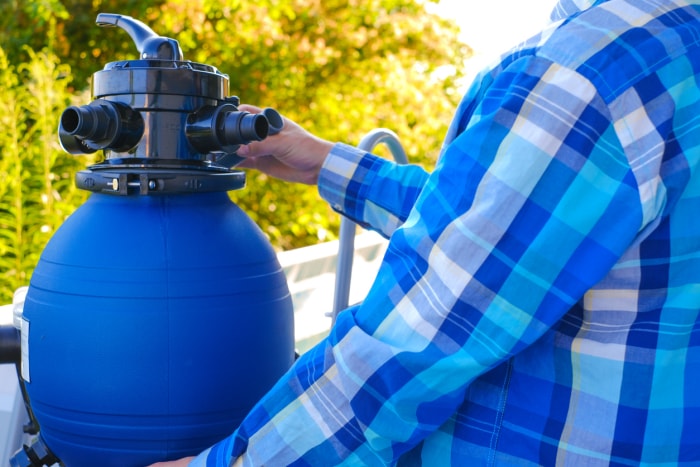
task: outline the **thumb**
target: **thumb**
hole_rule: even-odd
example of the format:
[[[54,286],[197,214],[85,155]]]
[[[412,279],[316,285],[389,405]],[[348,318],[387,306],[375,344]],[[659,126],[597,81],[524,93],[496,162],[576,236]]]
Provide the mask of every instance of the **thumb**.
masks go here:
[[[245,144],[247,145],[241,145],[236,152],[237,155],[244,157],[249,155],[251,150],[250,149],[249,145]]]

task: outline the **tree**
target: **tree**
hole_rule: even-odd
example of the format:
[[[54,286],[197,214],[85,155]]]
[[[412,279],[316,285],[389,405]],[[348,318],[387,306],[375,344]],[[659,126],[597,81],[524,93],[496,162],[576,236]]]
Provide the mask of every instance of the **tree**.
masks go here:
[[[56,86],[73,95],[83,93],[79,104],[87,104],[90,99],[84,95],[91,74],[102,69],[107,62],[136,58],[136,49],[125,31],[97,27],[94,22],[98,12],[120,13],[138,18],[161,35],[178,39],[187,60],[213,65],[230,76],[230,91],[247,103],[273,107],[324,138],[356,144],[366,132],[378,127],[387,127],[398,133],[411,161],[431,168],[459,97],[457,90],[461,66],[471,51],[457,40],[457,26],[428,12],[424,0],[254,0],[7,0],[0,5],[0,42],[7,56],[4,69],[16,74],[23,63],[31,62],[35,50],[46,50],[62,64],[55,70],[37,70],[32,73],[57,73]],[[339,219],[317,196],[316,189],[269,180],[265,174],[249,171],[247,187],[230,195],[261,227],[276,248],[285,249],[307,245],[335,237]],[[51,168],[55,192],[74,203],[73,209],[82,202],[79,195],[74,196],[63,175],[91,162],[60,153],[51,153],[58,168]],[[54,123],[27,134],[34,154],[45,151],[50,137],[55,151],[55,126],[59,114],[45,114]],[[7,173],[15,173],[18,165],[7,154],[13,143],[0,142]],[[48,237],[40,236],[26,246],[38,255]],[[23,194],[24,215],[33,212],[32,196],[26,189]],[[46,222],[52,233],[67,214],[62,212]],[[19,104],[26,112],[28,96],[15,86]],[[22,167],[30,179],[43,177],[41,169]],[[23,124],[27,130],[35,130],[39,117],[29,117]],[[28,241],[26,235],[20,239],[1,232],[2,242]],[[33,181],[25,186],[38,190],[41,183]],[[23,279],[30,270],[25,263]]]

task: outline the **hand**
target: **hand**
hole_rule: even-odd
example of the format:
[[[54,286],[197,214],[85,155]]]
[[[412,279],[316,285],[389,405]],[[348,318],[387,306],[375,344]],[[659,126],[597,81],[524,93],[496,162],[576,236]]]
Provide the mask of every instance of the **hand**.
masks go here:
[[[146,467],[187,467],[189,464],[195,457],[188,457],[184,458],[174,461],[164,462],[160,462],[152,464]]]
[[[239,148],[237,154],[245,159],[237,167],[254,168],[280,179],[313,185],[317,183],[318,177],[321,167],[334,144],[321,139],[311,134],[289,119],[284,118],[284,126],[281,132],[262,141],[248,144]],[[249,105],[241,105],[238,110],[254,113],[260,113],[262,109]]]

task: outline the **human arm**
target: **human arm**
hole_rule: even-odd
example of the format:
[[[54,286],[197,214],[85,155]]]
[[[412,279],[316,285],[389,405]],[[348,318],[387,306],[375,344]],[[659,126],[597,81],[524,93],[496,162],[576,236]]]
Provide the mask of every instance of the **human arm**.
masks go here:
[[[324,177],[324,183],[319,187],[321,194],[335,210],[365,227],[377,231],[387,237],[406,219],[429,175],[424,169],[413,164],[400,165],[367,153],[351,146],[331,143],[314,136],[289,119],[284,118],[283,131],[260,142],[254,142],[240,148],[237,154],[244,158],[239,167],[257,169],[283,180],[316,185],[320,172]],[[358,179],[363,188],[360,193],[350,195],[346,183],[356,183]],[[241,105],[240,110],[258,114],[262,109],[248,105]]]
[[[592,285],[605,275],[641,227],[638,191],[603,103],[587,81],[569,70],[559,70],[558,78],[572,89],[545,84],[543,77],[553,69],[541,62],[514,68],[491,86],[466,130],[449,147],[421,191],[406,221],[394,232],[375,284],[361,305],[341,313],[328,339],[306,354],[256,406],[235,434],[198,459],[220,467],[232,455],[245,465],[300,462],[333,464],[358,460],[391,463],[443,423],[456,409],[473,380],[532,344],[568,311]],[[365,186],[353,168],[354,183],[346,183],[347,195],[360,199]]]

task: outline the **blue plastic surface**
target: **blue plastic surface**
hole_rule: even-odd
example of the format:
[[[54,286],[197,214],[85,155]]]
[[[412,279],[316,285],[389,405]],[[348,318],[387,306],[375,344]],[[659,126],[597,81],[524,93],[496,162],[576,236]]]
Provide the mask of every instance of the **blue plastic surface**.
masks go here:
[[[151,196],[117,196],[94,194],[63,224],[46,247],[32,277],[23,315],[28,322],[28,393],[47,446],[69,467],[140,467],[156,461],[193,455],[231,433],[254,404],[294,362],[293,308],[286,281],[275,254],[260,229],[223,193]]]

